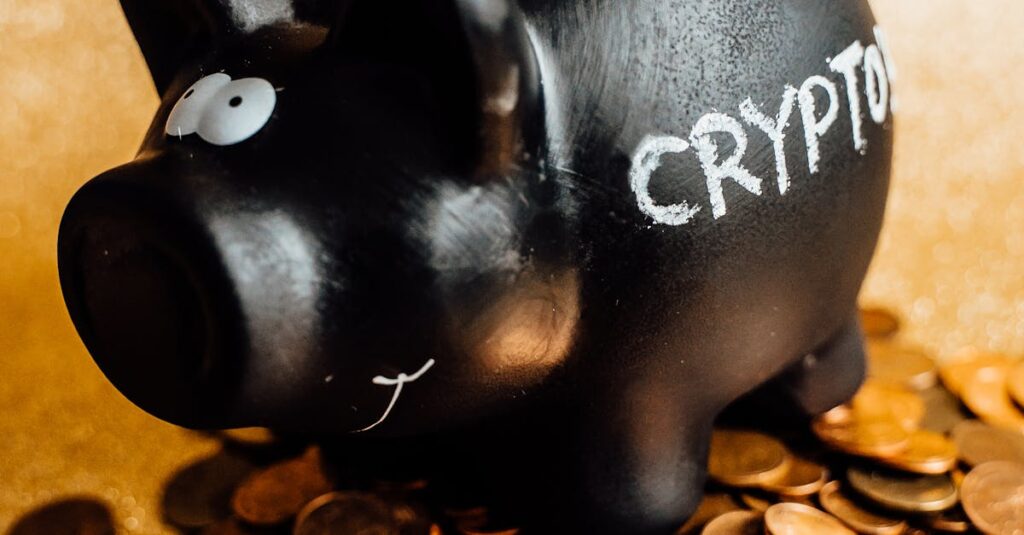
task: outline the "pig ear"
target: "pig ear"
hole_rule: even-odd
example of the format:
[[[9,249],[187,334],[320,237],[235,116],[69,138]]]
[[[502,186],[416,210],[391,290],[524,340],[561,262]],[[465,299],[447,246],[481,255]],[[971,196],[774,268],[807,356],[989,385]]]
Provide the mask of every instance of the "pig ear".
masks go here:
[[[124,12],[149,68],[158,92],[162,94],[170,84],[177,71],[195,50],[219,31],[227,30],[223,9],[210,7],[220,3],[201,0],[120,0]]]
[[[337,53],[362,60],[381,59],[389,63],[410,64],[430,73],[447,102],[454,121],[462,122],[476,154],[475,173],[479,175],[504,174],[527,158],[537,156],[536,150],[542,131],[542,102],[539,70],[523,15],[514,0],[410,0],[398,10],[393,3],[374,0],[342,0],[339,17],[328,39],[328,46],[337,48]]]

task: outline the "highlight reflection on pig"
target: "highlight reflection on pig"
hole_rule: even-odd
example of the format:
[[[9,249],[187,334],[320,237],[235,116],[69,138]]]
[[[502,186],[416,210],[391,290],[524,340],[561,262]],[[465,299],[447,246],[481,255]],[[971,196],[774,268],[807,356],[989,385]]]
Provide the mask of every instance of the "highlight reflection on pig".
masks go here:
[[[341,436],[340,446],[367,450],[360,463],[387,465],[405,452],[471,466],[546,531],[559,526],[605,533],[663,533],[679,525],[699,502],[711,422],[726,404],[767,383],[799,413],[821,412],[847,399],[862,381],[864,362],[854,303],[875,245],[885,205],[891,147],[890,58],[865,1],[769,0],[411,0],[400,5],[364,0],[121,0],[163,100],[135,160],[92,179],[71,200],[60,228],[60,280],[74,323],[100,368],[125,396],[159,418],[197,429],[256,425]]]

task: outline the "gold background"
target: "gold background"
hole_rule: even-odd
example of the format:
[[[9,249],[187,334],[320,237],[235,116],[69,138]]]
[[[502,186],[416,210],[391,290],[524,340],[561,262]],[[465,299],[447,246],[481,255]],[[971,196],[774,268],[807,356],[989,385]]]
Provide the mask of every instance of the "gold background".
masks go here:
[[[131,158],[157,104],[144,63],[114,0],[0,0],[0,321],[0,531],[33,508],[63,496],[88,495],[109,504],[123,532],[158,533],[167,531],[158,518],[162,482],[177,468],[218,449],[217,441],[156,421],[124,400],[105,380],[84,351],[64,311],[55,270],[56,227],[66,201],[85,180]],[[896,308],[910,323],[905,335],[944,358],[966,345],[1024,354],[1024,193],[1018,182],[1024,175],[1024,106],[1024,43],[1018,31],[1024,24],[1024,3],[1019,0],[874,0],[876,15],[887,31],[899,69],[896,156],[891,203],[878,254],[864,291],[864,302]]]

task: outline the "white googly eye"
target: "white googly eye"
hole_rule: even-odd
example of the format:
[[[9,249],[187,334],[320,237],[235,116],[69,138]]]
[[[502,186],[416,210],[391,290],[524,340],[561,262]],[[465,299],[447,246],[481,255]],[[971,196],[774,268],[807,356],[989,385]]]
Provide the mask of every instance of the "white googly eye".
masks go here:
[[[179,137],[195,133],[198,128],[200,121],[209,102],[219,90],[231,82],[231,77],[223,73],[217,73],[202,78],[196,82],[182,95],[169,114],[165,129],[167,135]]]
[[[202,139],[212,144],[221,146],[236,144],[249,138],[258,132],[270,119],[276,104],[276,92],[272,84],[261,78],[247,78],[234,81],[220,88],[208,103],[198,126],[197,132]]]

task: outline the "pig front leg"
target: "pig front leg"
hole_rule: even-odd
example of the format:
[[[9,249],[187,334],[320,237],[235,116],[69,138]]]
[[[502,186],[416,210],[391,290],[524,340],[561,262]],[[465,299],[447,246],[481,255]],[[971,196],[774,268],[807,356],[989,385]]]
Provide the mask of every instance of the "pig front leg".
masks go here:
[[[866,362],[862,332],[859,323],[858,315],[855,311],[848,320],[831,339],[786,371],[777,381],[778,389],[799,409],[809,415],[816,415],[829,410],[851,399],[863,382],[866,374]]]

